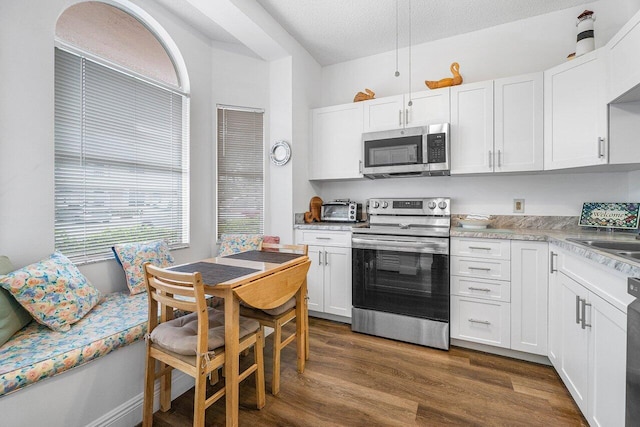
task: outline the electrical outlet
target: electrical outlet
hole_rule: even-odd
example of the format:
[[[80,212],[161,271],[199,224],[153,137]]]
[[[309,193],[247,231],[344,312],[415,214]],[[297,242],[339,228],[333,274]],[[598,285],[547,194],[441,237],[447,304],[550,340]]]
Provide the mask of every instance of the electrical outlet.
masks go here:
[[[525,199],[513,199],[513,212],[516,213],[524,213],[525,211]]]

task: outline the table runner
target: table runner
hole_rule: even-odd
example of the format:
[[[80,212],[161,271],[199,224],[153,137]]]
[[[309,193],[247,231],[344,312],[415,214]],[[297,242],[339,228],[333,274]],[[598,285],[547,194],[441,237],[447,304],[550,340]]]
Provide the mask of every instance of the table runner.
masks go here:
[[[180,272],[186,272],[191,273],[196,272],[200,272],[204,283],[208,285],[213,285],[224,282],[259,271],[260,270],[243,267],[230,266],[205,262],[197,262],[181,266],[171,267],[169,270]]]
[[[279,252],[257,251],[248,251],[226,256],[225,258],[229,258],[261,262],[281,264],[292,260],[300,257],[303,255],[298,254]]]

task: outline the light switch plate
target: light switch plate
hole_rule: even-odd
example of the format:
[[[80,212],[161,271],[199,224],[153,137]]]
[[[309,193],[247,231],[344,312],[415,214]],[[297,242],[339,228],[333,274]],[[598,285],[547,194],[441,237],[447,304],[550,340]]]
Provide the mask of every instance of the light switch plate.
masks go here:
[[[513,212],[516,213],[524,213],[525,211],[525,199],[513,199]]]

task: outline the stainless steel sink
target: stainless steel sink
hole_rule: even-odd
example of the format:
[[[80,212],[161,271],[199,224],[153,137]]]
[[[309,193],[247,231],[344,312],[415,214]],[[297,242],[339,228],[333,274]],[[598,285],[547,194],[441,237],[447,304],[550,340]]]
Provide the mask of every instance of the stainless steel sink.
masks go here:
[[[577,239],[568,238],[567,240],[576,243],[587,246],[619,256],[636,262],[640,262],[640,241],[635,242],[631,241],[620,241]]]

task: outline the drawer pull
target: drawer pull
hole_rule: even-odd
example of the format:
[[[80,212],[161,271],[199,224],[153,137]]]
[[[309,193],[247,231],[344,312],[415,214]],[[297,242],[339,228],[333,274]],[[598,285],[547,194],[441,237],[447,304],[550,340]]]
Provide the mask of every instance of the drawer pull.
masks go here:
[[[329,237],[315,237],[316,240],[331,240],[331,238]]]
[[[472,287],[468,287],[469,290],[478,291],[487,292],[489,292],[492,291],[488,288],[482,288]]]
[[[491,248],[489,247],[481,247],[473,246],[469,246],[469,249],[476,250],[491,250]]]
[[[477,323],[486,325],[490,325],[491,323],[491,322],[484,320],[479,320],[471,318],[469,318],[468,321],[472,323]]]
[[[468,266],[470,267],[466,267],[470,270],[474,270],[487,271],[487,272],[491,271],[491,268],[482,267],[478,267]]]

